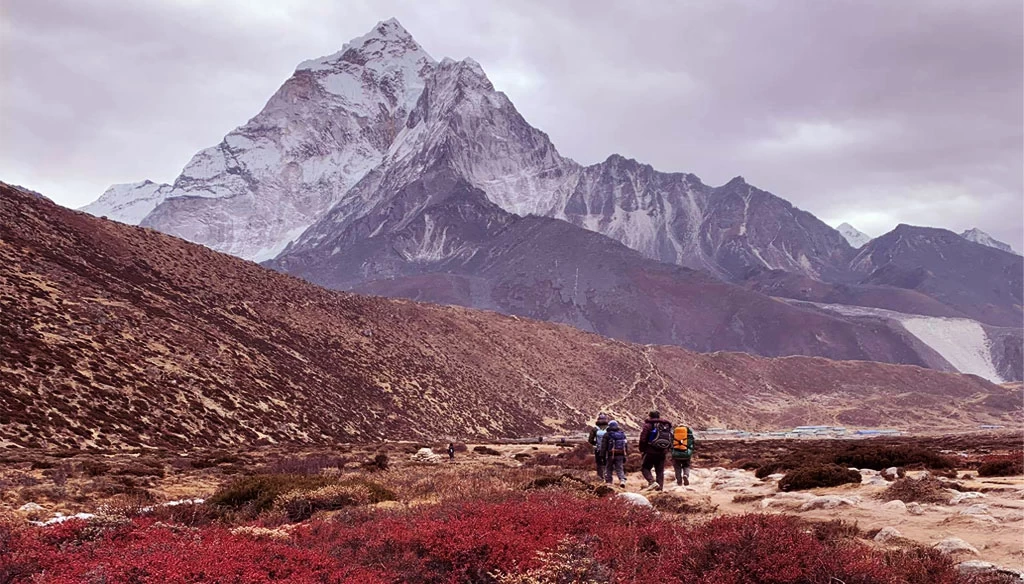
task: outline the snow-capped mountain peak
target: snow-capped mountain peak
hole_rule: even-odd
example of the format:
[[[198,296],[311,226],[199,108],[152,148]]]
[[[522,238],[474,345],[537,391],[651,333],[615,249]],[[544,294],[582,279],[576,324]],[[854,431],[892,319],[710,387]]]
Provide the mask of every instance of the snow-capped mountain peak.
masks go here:
[[[959,235],[969,241],[1018,255],[1022,255],[1017,252],[1009,245],[994,238],[987,233],[977,228],[973,228],[962,233]]]
[[[844,222],[836,228],[839,232],[855,249],[859,249],[869,242],[872,238],[866,234],[860,231],[848,223]]]

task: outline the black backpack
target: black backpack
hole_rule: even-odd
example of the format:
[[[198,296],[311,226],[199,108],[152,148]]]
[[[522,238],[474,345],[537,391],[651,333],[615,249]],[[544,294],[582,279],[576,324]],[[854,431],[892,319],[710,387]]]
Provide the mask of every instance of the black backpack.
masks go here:
[[[671,422],[663,420],[655,420],[652,425],[652,429],[648,437],[648,443],[650,447],[661,450],[667,450],[672,446],[673,440],[673,430]]]

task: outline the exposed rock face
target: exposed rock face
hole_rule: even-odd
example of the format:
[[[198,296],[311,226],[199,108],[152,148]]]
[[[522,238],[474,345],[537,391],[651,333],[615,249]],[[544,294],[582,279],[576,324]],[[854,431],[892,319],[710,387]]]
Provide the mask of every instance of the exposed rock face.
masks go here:
[[[521,217],[507,213],[459,176],[452,163],[410,183],[366,215],[328,227],[311,229],[288,253],[267,265],[327,287],[479,308],[567,324],[612,337],[644,343],[672,344],[703,351],[734,350],[773,356],[805,354],[847,359],[862,359],[933,366],[937,364],[917,351],[902,332],[857,324],[813,310],[790,306],[695,271],[654,261],[610,239],[561,221],[533,216]]]
[[[697,354],[673,347],[643,347],[607,339],[564,326],[483,312],[333,292],[175,238],[66,210],[41,199],[0,184],[0,369],[0,445],[100,446],[127,445],[203,446],[268,442],[328,443],[376,439],[384,434],[417,439],[430,431],[425,419],[463,437],[534,435],[580,429],[600,410],[612,412],[621,423],[633,429],[654,403],[670,418],[686,417],[691,423],[757,429],[826,419],[875,425],[913,420],[916,426],[949,429],[987,423],[1011,424],[1020,415],[1011,390],[975,378],[910,367],[798,357],[775,360],[731,353]],[[978,402],[985,397],[1009,396],[999,407]]]

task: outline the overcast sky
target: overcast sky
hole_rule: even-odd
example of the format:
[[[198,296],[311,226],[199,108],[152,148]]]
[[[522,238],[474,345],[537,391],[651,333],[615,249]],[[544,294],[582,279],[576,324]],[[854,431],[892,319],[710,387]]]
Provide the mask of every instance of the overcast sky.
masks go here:
[[[254,116],[300,61],[332,53],[385,18],[396,17],[435,59],[474,57],[530,123],[548,133],[561,153],[589,165],[617,152],[663,170],[692,172],[714,186],[740,175],[834,225],[846,220],[874,237],[902,222],[960,230],[977,226],[1021,250],[1024,239],[1024,1],[853,1],[835,0],[650,2],[479,0],[427,2],[294,0],[0,0],[0,180],[32,187],[64,205],[79,207],[97,198],[110,184],[148,179],[171,183],[191,156]]]

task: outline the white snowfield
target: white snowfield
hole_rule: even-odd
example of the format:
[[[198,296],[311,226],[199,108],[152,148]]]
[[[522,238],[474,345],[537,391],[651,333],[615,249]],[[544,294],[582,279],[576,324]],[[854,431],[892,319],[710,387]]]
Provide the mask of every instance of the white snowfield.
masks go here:
[[[992,357],[992,342],[981,324],[974,320],[962,318],[936,317],[902,313],[885,309],[835,304],[805,303],[845,316],[872,316],[890,319],[897,322],[908,332],[916,337],[934,350],[961,373],[977,375],[995,383],[1002,383],[1006,381],[999,373]]]

